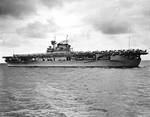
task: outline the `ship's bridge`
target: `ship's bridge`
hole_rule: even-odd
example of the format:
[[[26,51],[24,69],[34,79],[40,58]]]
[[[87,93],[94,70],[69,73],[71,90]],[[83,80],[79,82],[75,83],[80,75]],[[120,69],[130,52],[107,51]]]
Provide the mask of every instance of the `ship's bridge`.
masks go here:
[[[50,46],[47,48],[47,53],[49,53],[49,52],[70,52],[71,48],[70,49],[71,45],[68,44],[68,42],[66,40],[59,43],[57,44],[56,41],[51,41],[52,46]],[[55,47],[56,44],[56,47]],[[53,47],[52,47],[53,46]]]

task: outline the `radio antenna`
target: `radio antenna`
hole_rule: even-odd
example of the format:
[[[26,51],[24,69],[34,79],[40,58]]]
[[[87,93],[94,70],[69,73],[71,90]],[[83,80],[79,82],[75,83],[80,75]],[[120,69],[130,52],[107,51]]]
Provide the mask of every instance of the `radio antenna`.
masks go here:
[[[68,33],[66,36],[66,42],[68,45]]]
[[[128,42],[129,40],[128,45],[129,50],[130,49],[131,43],[131,36],[129,34],[129,38]]]
[[[131,49],[131,26],[129,29],[129,35],[128,44],[128,48]]]

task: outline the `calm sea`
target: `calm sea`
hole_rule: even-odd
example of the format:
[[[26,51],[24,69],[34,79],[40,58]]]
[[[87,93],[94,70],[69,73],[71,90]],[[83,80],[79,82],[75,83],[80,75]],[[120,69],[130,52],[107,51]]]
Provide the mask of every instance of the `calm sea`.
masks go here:
[[[122,69],[106,68],[61,68],[37,67],[33,68],[17,67],[8,67],[5,65],[0,65],[0,117],[150,117],[150,61],[145,61],[141,63],[139,68]]]

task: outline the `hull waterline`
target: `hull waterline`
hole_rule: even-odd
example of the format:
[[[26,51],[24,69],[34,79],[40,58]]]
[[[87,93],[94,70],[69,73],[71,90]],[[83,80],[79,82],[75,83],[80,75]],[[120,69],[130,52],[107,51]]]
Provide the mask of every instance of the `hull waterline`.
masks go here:
[[[51,61],[37,61],[29,63],[19,64],[21,63],[15,64],[8,64],[8,66],[27,67],[115,67],[113,68],[126,67],[130,68],[134,67],[138,67],[139,63],[140,65],[140,60],[135,60],[126,62],[120,61],[115,61],[105,60],[101,60],[99,61],[91,61],[93,62],[89,61],[91,62],[87,61],[59,61],[55,62]]]

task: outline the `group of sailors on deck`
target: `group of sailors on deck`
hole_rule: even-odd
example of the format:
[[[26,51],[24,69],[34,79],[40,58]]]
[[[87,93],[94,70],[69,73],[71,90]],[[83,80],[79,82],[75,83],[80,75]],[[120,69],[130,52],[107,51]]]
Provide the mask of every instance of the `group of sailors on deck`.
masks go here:
[[[77,52],[74,54],[79,55],[92,55],[96,54],[107,55],[111,56],[112,54],[112,56],[117,55],[138,55],[145,54],[148,52],[146,50],[134,49],[129,49],[127,50],[124,49],[120,50],[109,50],[101,51],[97,51],[89,52],[91,51],[87,52]]]

